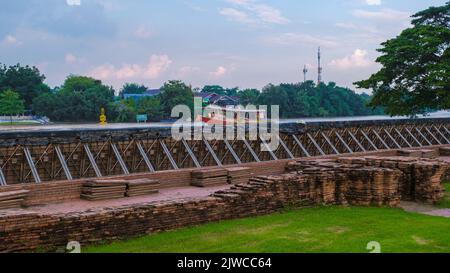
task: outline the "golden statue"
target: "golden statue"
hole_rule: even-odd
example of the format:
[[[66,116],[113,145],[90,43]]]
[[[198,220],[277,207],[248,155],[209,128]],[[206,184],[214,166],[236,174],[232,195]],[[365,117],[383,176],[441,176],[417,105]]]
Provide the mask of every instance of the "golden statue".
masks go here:
[[[107,123],[107,118],[105,113],[105,109],[103,108],[101,108],[100,123],[102,125],[106,125]]]

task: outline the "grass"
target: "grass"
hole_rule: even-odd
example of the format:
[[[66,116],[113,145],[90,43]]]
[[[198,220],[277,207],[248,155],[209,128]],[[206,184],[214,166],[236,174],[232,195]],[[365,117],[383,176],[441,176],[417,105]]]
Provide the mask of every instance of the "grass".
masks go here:
[[[11,122],[13,123],[9,122],[2,122],[1,121],[0,126],[15,126],[32,125],[40,125],[39,123],[33,122]]]
[[[446,190],[444,198],[436,205],[440,208],[450,208],[450,181],[444,183],[444,186]]]
[[[135,239],[98,246],[93,246],[81,249],[85,252],[110,253],[184,253],[188,252],[201,253],[211,252],[216,253],[242,252],[261,253],[341,253],[367,253],[366,247],[369,242],[376,241],[380,243],[382,252],[393,253],[417,253],[440,252],[450,253],[450,219],[405,212],[401,209],[381,208],[354,208],[332,207],[320,207],[294,210],[266,216],[226,221],[141,237]]]

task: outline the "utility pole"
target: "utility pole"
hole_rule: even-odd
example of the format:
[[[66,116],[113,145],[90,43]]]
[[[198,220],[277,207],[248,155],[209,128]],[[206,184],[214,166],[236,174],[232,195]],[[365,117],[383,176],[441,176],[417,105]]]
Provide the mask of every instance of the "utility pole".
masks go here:
[[[318,51],[318,78],[317,85],[319,85],[322,81],[322,76],[323,68],[321,66],[321,50],[319,46]]]
[[[306,76],[308,72],[308,70],[305,64],[303,71],[304,79],[304,84],[306,81]]]

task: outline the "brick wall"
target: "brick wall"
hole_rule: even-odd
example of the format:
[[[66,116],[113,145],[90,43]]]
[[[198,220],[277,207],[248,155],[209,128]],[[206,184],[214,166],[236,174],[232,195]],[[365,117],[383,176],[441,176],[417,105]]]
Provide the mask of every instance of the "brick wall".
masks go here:
[[[83,179],[82,180],[66,181],[46,182],[39,184],[32,183],[0,187],[0,192],[19,190],[25,189],[30,191],[30,192],[24,204],[26,206],[42,205],[54,203],[60,203],[80,199],[82,184],[88,180]],[[189,186],[191,181],[191,173],[193,169],[183,169],[179,170],[163,171],[153,173],[149,173],[135,174],[127,176],[119,176],[104,178],[106,179],[117,178],[129,180],[143,178],[148,178],[157,180],[161,182],[161,187],[165,188],[182,187]],[[250,167],[253,174],[258,175],[279,174],[283,172],[288,162],[293,160],[280,160],[278,161],[271,161],[267,162],[242,164],[241,166]]]
[[[26,200],[24,205],[28,206],[41,205],[76,200],[80,198],[81,188],[86,179],[80,179],[82,180],[66,181],[46,182],[39,184],[32,183],[0,187],[1,192],[25,189],[30,191],[29,195]],[[193,169],[180,169],[182,170],[162,171],[154,173],[149,173],[135,174],[128,176],[117,176],[108,178],[132,179],[147,178],[159,180],[163,188],[178,187],[188,186],[190,183],[190,174]],[[292,162],[292,160],[280,160],[278,161],[270,161],[266,162],[242,164],[239,166],[250,167],[254,176],[261,175],[282,174],[287,163]],[[393,156],[397,155],[398,150],[392,150],[388,151],[384,151],[360,153],[356,153],[348,156],[350,157],[373,156]],[[310,160],[327,159],[334,159],[340,157],[337,155],[333,156],[319,157],[310,158]],[[450,180],[450,171],[447,176],[447,179]],[[440,146],[433,149],[439,149]]]
[[[403,162],[391,163],[384,159],[369,161],[374,163],[357,168],[348,165],[362,164],[353,161],[363,160],[356,158],[338,160],[318,161],[312,167],[310,163],[300,162],[289,164],[290,173],[278,175],[254,177],[249,184],[237,185],[228,190],[219,191],[206,198],[192,198],[181,201],[168,201],[93,209],[83,212],[60,214],[16,213],[9,211],[0,212],[0,252],[32,251],[37,249],[51,251],[64,248],[69,241],[77,241],[84,245],[126,238],[215,221],[269,214],[287,207],[299,207],[319,204],[396,206],[402,197],[404,190],[400,183],[413,183],[416,189],[414,197],[418,199],[434,200],[441,192],[439,186],[433,184],[436,177],[448,167],[433,161],[421,170],[421,176],[404,176],[402,170],[397,167]],[[375,162],[386,165],[384,167]]]
[[[24,206],[31,206],[65,202],[80,199],[82,184],[89,179],[79,179],[81,180],[67,181],[44,182],[40,184],[31,183],[6,186],[0,187],[0,192],[19,190],[25,189],[30,191],[29,195],[25,201]],[[116,178],[133,180],[131,179],[147,178],[159,180],[162,188],[180,187],[189,186],[191,177],[190,173],[194,169],[180,169],[182,170],[161,171],[154,173],[133,174],[128,176],[119,176],[107,177],[107,179]],[[280,160],[276,161],[246,163],[238,166],[249,167],[254,175],[263,175],[280,174],[284,172],[286,164],[293,160]],[[395,155],[397,151],[383,151],[381,152],[357,153],[351,155],[356,157],[363,155]],[[338,156],[328,156],[327,158],[335,158]],[[312,159],[323,158],[318,157]]]

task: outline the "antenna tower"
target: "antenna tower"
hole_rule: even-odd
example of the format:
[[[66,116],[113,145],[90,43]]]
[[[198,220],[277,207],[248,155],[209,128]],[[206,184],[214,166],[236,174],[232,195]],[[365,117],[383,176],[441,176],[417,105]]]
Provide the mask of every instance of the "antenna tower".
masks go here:
[[[303,69],[304,81],[305,83],[306,81],[306,76],[308,72],[308,70],[306,66],[306,64]]]
[[[323,69],[321,65],[321,50],[319,46],[318,51],[318,86],[322,81],[322,75]]]

